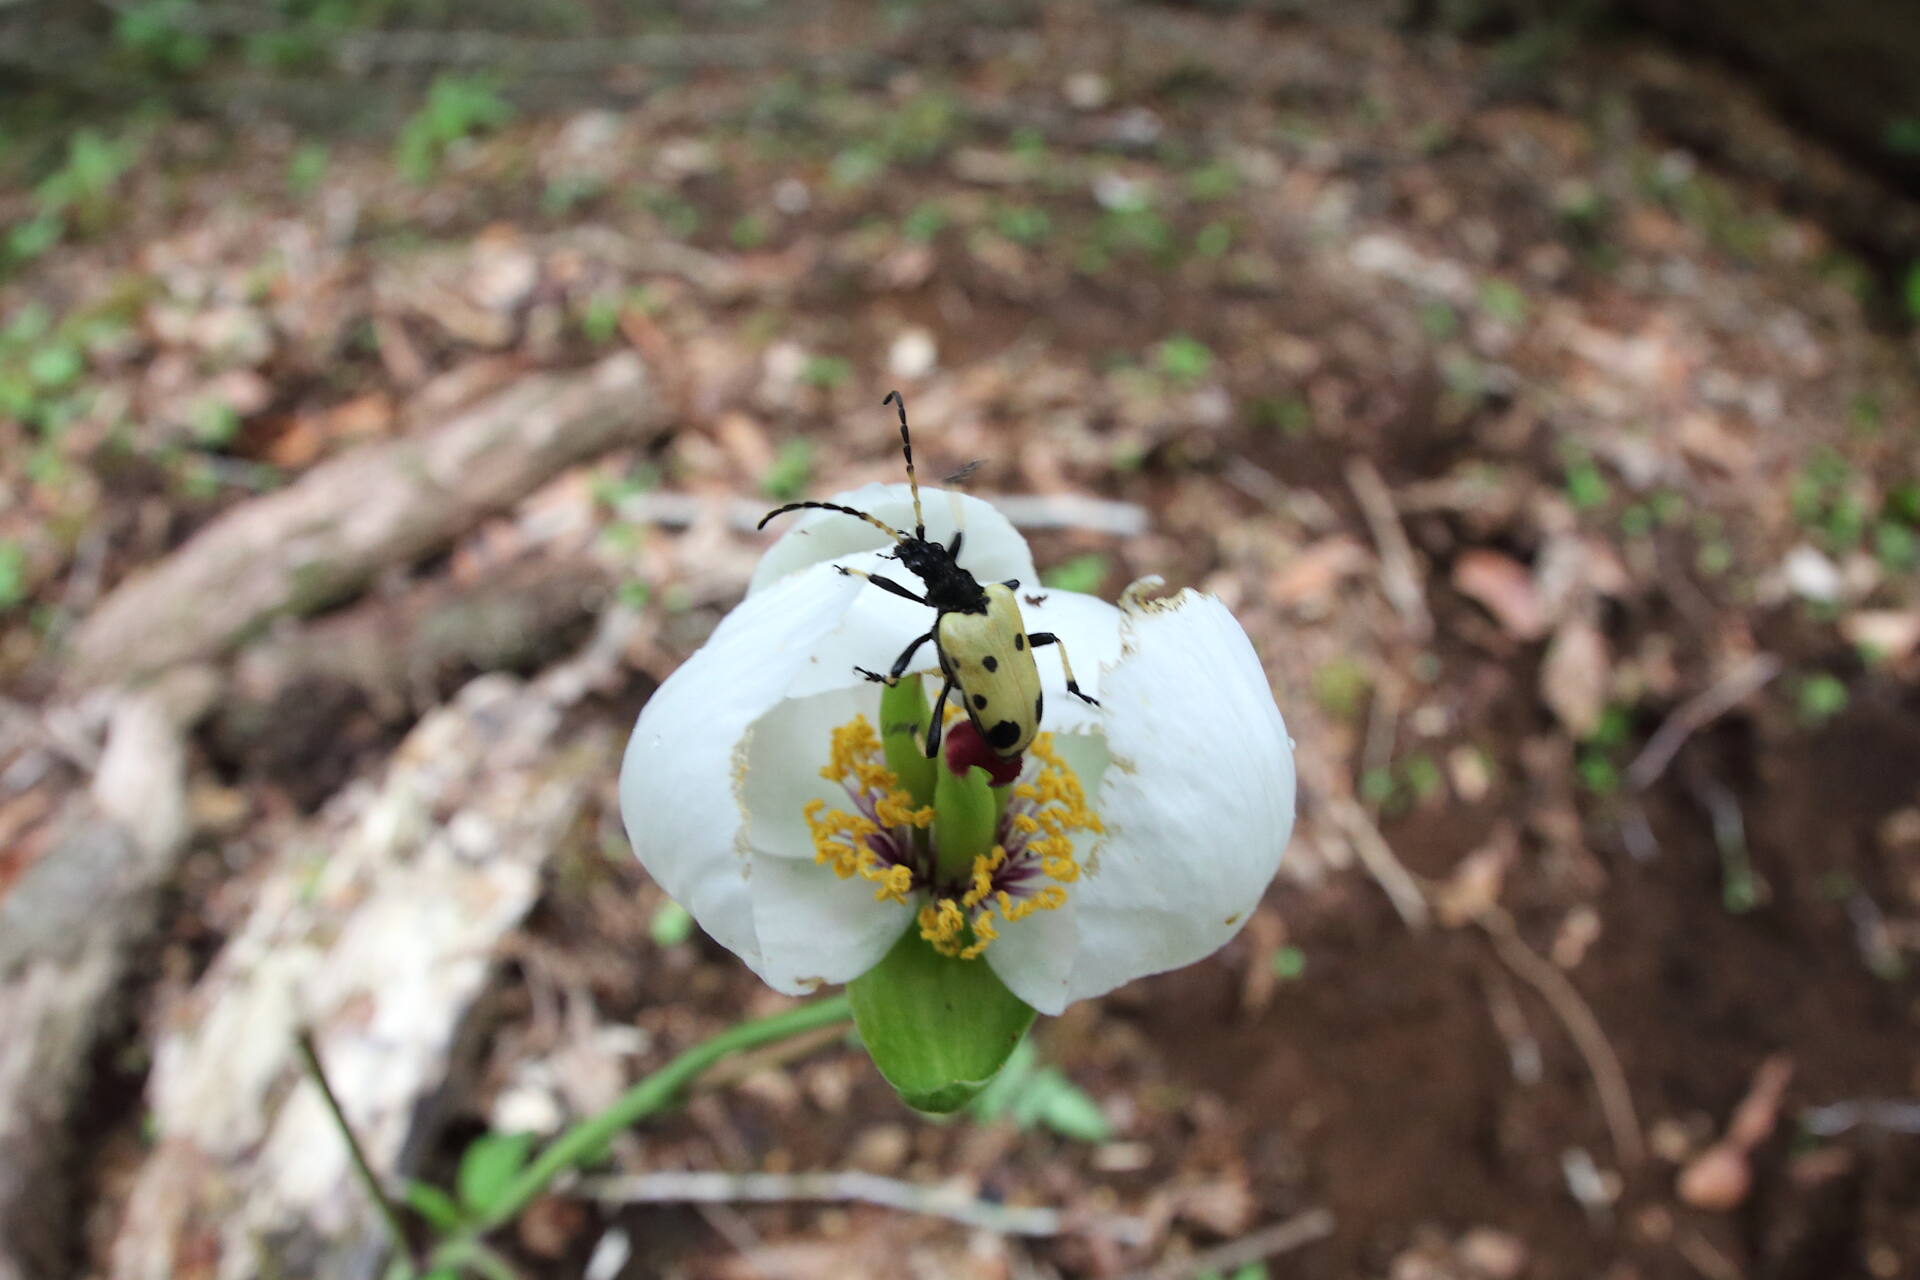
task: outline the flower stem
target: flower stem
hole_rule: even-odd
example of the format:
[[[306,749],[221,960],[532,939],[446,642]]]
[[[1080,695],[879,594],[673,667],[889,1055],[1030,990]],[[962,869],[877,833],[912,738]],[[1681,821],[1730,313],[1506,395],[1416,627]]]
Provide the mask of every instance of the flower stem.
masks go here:
[[[523,1170],[473,1226],[476,1234],[510,1222],[561,1173],[597,1158],[614,1136],[668,1105],[696,1077],[729,1054],[850,1019],[849,997],[844,992],[764,1018],[735,1026],[682,1053],[669,1064],[633,1085],[619,1100],[600,1113],[577,1124],[555,1139]]]
[[[335,1095],[320,1063],[310,1029],[302,1028],[296,1035],[296,1047],[306,1072],[319,1090],[327,1108],[346,1145],[356,1177],[379,1213],[395,1254],[405,1265],[404,1275],[414,1275],[410,1246],[404,1226],[392,1201],[386,1196]]]

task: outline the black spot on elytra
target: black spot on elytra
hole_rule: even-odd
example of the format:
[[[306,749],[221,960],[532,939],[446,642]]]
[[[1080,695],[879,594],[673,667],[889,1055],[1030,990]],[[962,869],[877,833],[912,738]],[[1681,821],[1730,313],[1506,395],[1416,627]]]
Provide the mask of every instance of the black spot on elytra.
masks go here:
[[[989,673],[997,671],[999,665],[996,657],[992,655],[986,655],[983,660],[983,666]]]
[[[1020,727],[1011,721],[1004,720],[996,723],[986,735],[989,745],[996,749],[1005,749],[1011,747],[1020,738]]]
[[[985,709],[988,703],[987,697],[982,694],[974,694],[972,700],[973,704],[976,709]]]
[[[1036,724],[1041,720],[1043,713],[1044,694],[1036,694],[1036,699],[1034,707],[1034,712]]]
[[[1026,638],[1024,634],[1016,634],[1014,645],[1017,651],[1026,649]]]

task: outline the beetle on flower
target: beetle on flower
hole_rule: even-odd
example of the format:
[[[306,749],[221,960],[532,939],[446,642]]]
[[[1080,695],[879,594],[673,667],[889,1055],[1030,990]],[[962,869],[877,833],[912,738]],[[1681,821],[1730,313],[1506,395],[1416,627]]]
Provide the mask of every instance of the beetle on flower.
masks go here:
[[[933,721],[917,675],[890,687],[870,681],[927,630],[926,606],[870,583],[904,526],[957,551],[956,564],[980,582],[1038,581],[1028,546],[1005,518],[977,497],[875,484],[830,500],[874,518],[857,521],[834,509],[806,509],[760,560],[744,601],[654,694],[640,715],[623,764],[619,793],[628,834],[648,872],[714,937],[775,988],[792,995],[863,979],[873,986],[908,952],[1002,987],[1026,1009],[1052,1014],[1131,980],[1200,960],[1237,934],[1273,876],[1293,825],[1294,777],[1291,743],[1253,646],[1220,600],[1191,591],[1148,600],[1146,582],[1127,589],[1118,605],[1054,588],[1026,597],[1026,634],[1051,633],[1079,659],[1085,698],[1045,697],[1045,719],[1022,754],[1007,760],[955,711],[943,757],[929,760],[920,743]],[[1067,694],[1067,668],[1049,662],[1038,669],[1042,693]]]

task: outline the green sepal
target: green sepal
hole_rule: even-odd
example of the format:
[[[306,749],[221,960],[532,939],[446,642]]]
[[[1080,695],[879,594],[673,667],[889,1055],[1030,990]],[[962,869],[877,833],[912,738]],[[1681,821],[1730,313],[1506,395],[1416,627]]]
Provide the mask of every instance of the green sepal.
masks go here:
[[[880,706],[882,745],[886,765],[910,794],[915,807],[923,807],[934,802],[937,759],[924,755],[924,742],[930,717],[930,711],[922,681],[918,676],[907,676],[891,686],[883,687]]]
[[[986,770],[975,765],[962,777],[943,765],[937,771],[933,833],[936,869],[942,878],[963,881],[971,877],[975,859],[991,853],[998,828],[1000,804]]]
[[[914,929],[909,929],[879,964],[849,984],[848,992],[857,1031],[876,1066],[908,1106],[931,1114],[947,1114],[962,1107],[986,1087],[1017,1048],[1037,1014],[1011,992],[982,958],[967,960],[941,955]]]

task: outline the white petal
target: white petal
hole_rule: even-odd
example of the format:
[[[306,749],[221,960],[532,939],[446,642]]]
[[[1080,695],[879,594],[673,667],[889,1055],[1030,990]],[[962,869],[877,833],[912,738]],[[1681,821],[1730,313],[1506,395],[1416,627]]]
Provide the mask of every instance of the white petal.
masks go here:
[[[797,697],[828,690],[871,685],[855,670],[856,666],[886,673],[907,645],[931,629],[937,616],[931,608],[891,594],[858,578],[842,577],[861,588],[848,603],[838,625],[817,644],[814,658],[791,692]],[[912,590],[919,584],[896,563],[870,551],[840,555],[832,563],[893,578]],[[938,667],[933,642],[928,641],[917,651],[911,669]]]
[[[755,855],[750,885],[753,901],[753,917],[761,955],[751,966],[766,983],[789,995],[807,994],[824,984],[847,983],[879,962],[908,926],[914,909],[902,903],[876,900],[874,885],[858,876],[842,880],[829,867],[764,855]]]
[[[998,925],[999,935],[986,949],[982,956],[1013,994],[1042,1014],[1057,1016],[1071,1000],[1071,979],[1079,946],[1078,903],[1072,887],[1064,904],[1056,910],[1037,912],[1020,921]]]
[[[878,728],[878,687],[861,681],[858,687],[787,700],[773,708],[749,729],[742,748],[745,760],[741,798],[745,810],[744,839],[755,853],[803,861],[813,867],[814,849],[804,815],[806,804],[816,798],[825,800],[831,809],[851,810],[851,803],[843,787],[822,777],[820,770],[829,761],[832,729],[863,713]],[[818,873],[832,879],[833,872],[821,867]]]
[[[1023,620],[1028,633],[1054,633],[1061,643],[1034,650],[1046,702],[1042,728],[1056,732],[1070,732],[1098,725],[1102,712],[1068,693],[1060,648],[1064,646],[1079,686],[1088,696],[1099,699],[1105,671],[1114,666],[1121,656],[1120,611],[1113,605],[1091,595],[1048,588],[1037,593],[1020,592]],[[1038,605],[1027,601],[1028,594],[1038,595]]]
[[[787,696],[788,688],[809,665],[822,638],[838,626],[859,582],[823,568],[795,575],[742,604],[723,620],[707,643],[664,682],[642,709],[623,762],[620,785],[621,810],[629,838],[646,869],[717,941],[752,963],[760,953],[745,883],[748,868],[741,833],[741,813],[734,794],[733,753],[749,726]]]
[[[1078,895],[1082,881],[1068,886],[1067,901],[1057,910],[1037,912],[1022,920],[999,926],[999,934],[983,955],[1012,992],[1043,1014],[1058,1015],[1071,999],[1071,981],[1079,950]],[[1097,795],[1111,761],[1104,738],[1098,733],[1055,733],[1054,748],[1091,797]],[[1088,833],[1075,840],[1075,856],[1084,867],[1094,855],[1099,838]]]
[[[965,530],[959,563],[982,582],[1018,579],[1031,589],[1039,580],[1027,544],[1008,519],[984,500],[952,491],[923,487],[921,493],[928,538],[946,545],[957,528]],[[749,596],[810,565],[839,560],[854,552],[884,550],[893,544],[883,532],[853,517],[814,509],[778,518],[791,523],[762,557],[748,587]],[[902,484],[873,484],[835,495],[827,501],[868,512],[895,529],[911,535],[914,519],[908,485]],[[902,585],[917,590],[917,582],[907,575]],[[905,573],[895,564],[896,575]]]
[[[1096,996],[1141,976],[1190,964],[1224,945],[1245,922],[1275,872],[1293,826],[1295,782],[1291,743],[1258,658],[1242,629],[1219,600],[1189,592],[1122,613],[1123,656],[1102,684],[1108,748],[1114,758],[1094,803],[1108,830],[1091,870],[1069,891],[1075,902],[1080,946],[1068,984],[1069,1001]]]

